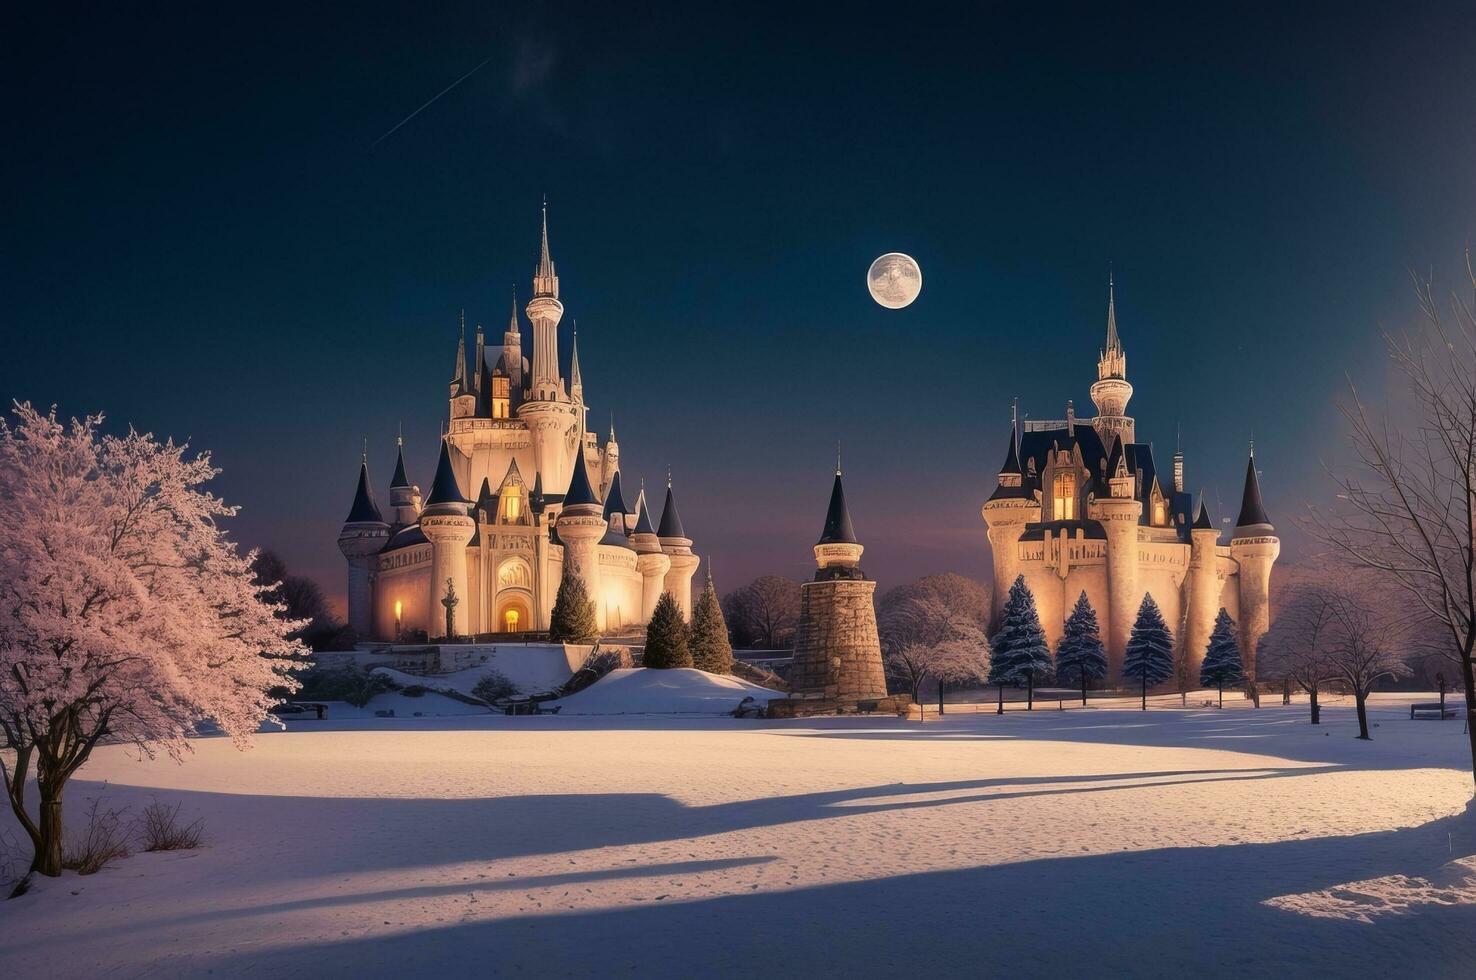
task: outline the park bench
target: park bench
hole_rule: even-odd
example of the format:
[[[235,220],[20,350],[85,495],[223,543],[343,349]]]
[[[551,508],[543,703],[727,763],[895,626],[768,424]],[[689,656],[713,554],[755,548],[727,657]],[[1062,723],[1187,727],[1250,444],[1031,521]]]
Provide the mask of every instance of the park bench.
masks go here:
[[[1449,717],[1455,717],[1458,713],[1458,709],[1453,705],[1443,705],[1439,702],[1411,703],[1410,710],[1410,719],[1414,721],[1418,713],[1435,713],[1442,719]]]

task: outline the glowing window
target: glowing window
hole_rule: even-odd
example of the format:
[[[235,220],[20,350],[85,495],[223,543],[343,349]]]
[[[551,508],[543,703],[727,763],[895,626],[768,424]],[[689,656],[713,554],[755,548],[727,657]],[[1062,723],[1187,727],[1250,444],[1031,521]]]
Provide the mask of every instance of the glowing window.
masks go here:
[[[509,417],[509,398],[510,382],[506,376],[496,375],[492,379],[492,418],[502,419]]]
[[[1076,481],[1075,474],[1068,472],[1060,472],[1055,475],[1053,482],[1053,512],[1056,520],[1073,520],[1076,516]]]
[[[504,519],[508,522],[515,522],[521,517],[521,499],[519,488],[510,486],[504,489],[502,496],[504,513]]]
[[[504,614],[504,631],[509,633],[518,631],[520,619],[520,611],[516,609],[507,609]]]
[[[1165,505],[1163,501],[1155,501],[1153,505],[1153,524],[1159,526],[1166,524],[1166,516]]]

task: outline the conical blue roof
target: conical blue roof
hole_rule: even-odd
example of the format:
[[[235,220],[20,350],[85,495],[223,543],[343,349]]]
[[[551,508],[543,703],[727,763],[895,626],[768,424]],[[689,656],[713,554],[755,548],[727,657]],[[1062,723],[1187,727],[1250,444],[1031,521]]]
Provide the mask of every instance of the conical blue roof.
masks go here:
[[[625,514],[629,512],[629,508],[623,498],[621,490],[620,474],[618,470],[613,477],[606,495],[604,510],[604,517],[608,520],[613,513]]]
[[[645,504],[644,495],[642,495],[639,505],[638,514],[633,534],[654,534],[655,532],[650,521],[648,510]]]
[[[1256,525],[1264,525],[1269,528],[1272,524],[1264,511],[1253,452],[1249,458],[1240,512],[1236,523],[1236,527],[1246,527]]]
[[[397,461],[390,485],[391,489],[402,488],[407,488],[411,486],[406,473],[403,455],[403,449],[401,446],[397,451]]]
[[[824,528],[818,544],[842,543],[853,544],[858,543],[845,500],[841,474],[837,472],[835,478]]]
[[[668,484],[663,510],[658,530],[658,536],[664,538],[683,538],[687,537],[674,497],[672,486]]]
[[[361,467],[355,496],[346,523],[384,523],[382,515],[375,501],[365,459],[361,463]]]
[[[600,501],[590,483],[586,468],[584,451],[582,444],[576,451],[575,467],[569,488],[563,500],[565,507],[575,505],[599,505]]]
[[[460,504],[465,505],[469,503],[461,492],[451,459],[449,443],[443,439],[436,474],[428,497],[425,502],[426,507],[442,504]]]

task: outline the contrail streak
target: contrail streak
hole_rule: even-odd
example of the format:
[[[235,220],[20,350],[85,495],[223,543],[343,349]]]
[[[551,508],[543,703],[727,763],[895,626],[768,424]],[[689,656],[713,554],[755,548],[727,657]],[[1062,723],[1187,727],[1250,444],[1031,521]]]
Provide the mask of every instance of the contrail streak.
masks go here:
[[[379,144],[414,118],[425,109],[474,74],[492,60],[491,55],[488,58],[454,81],[407,116],[371,144],[371,148]]]

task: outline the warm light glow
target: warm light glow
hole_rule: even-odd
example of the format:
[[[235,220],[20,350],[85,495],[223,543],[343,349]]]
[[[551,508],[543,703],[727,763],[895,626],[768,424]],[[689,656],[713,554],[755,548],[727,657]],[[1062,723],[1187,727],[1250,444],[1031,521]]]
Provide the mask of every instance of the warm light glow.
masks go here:
[[[509,417],[509,379],[505,376],[498,376],[492,377],[492,417],[500,419]]]
[[[504,489],[503,493],[504,509],[504,517],[507,522],[515,522],[521,517],[521,499],[518,487],[510,487]]]
[[[402,618],[403,605],[401,600],[396,600],[394,606],[395,618],[398,623]]]
[[[1153,524],[1160,526],[1166,524],[1166,515],[1164,501],[1154,501],[1153,510]]]
[[[1053,511],[1055,520],[1070,520],[1075,519],[1076,509],[1076,483],[1075,474],[1067,472],[1060,472],[1055,475],[1053,483]]]
[[[519,627],[520,613],[518,609],[512,608],[504,611],[504,626],[505,632],[517,632]]]

